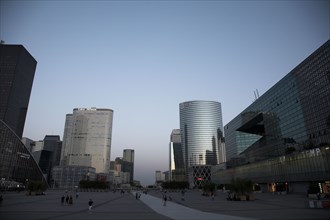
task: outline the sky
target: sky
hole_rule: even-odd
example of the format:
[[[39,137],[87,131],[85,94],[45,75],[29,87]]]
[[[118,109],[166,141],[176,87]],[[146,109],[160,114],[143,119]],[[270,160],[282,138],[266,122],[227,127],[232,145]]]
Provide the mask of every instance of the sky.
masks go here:
[[[269,89],[330,38],[330,1],[307,0],[303,1],[189,1],[185,0],[157,1],[78,1],[32,1],[0,0],[0,38],[7,44],[22,44],[38,62],[33,83],[23,136],[35,140],[41,140],[47,135],[60,135],[62,141],[66,114],[72,113],[73,108],[109,108],[114,110],[111,152],[111,160],[122,156],[124,149],[135,149],[135,168],[134,179],[140,181],[144,185],[155,184],[155,170],[167,171],[169,166],[169,145],[171,130],[179,128],[179,103],[187,101],[200,100],[217,101],[221,103],[223,124],[227,124],[255,100],[254,92],[258,90],[260,96]]]

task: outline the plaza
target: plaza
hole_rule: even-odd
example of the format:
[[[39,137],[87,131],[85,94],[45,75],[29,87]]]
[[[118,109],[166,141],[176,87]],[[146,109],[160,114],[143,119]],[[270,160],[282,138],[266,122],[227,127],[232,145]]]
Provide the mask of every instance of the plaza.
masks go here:
[[[88,219],[146,219],[158,219],[160,220],[173,219],[181,220],[186,219],[206,219],[204,220],[219,219],[245,220],[252,219],[279,219],[283,220],[296,219],[329,219],[330,213],[330,209],[309,208],[305,205],[310,201],[304,194],[294,194],[280,195],[268,193],[263,193],[255,194],[255,201],[228,201],[226,198],[228,194],[218,191],[213,201],[211,197],[202,196],[201,191],[193,190],[188,190],[185,196],[185,200],[181,201],[181,193],[168,191],[167,195],[171,197],[172,201],[167,201],[166,207],[163,204],[161,191],[150,191],[146,194],[142,193],[140,199],[136,199],[134,191],[121,194],[119,191],[115,192],[81,192],[76,200],[74,192],[66,192],[73,197],[73,204],[61,204],[61,196],[67,193],[63,190],[47,190],[46,195],[34,196],[26,196],[24,192],[6,192],[2,194],[4,199],[1,204],[0,209],[0,219],[5,220],[9,219],[14,220],[28,219],[39,220],[64,220],[68,219],[72,220],[77,219],[81,220]],[[88,202],[90,198],[94,201],[93,207],[91,213],[88,209]]]

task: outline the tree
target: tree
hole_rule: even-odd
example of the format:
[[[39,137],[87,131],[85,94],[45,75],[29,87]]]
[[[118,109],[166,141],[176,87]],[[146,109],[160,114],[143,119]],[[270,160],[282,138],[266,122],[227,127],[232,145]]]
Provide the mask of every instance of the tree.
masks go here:
[[[214,192],[216,189],[216,184],[211,182],[209,183],[205,183],[203,187],[203,195],[209,195],[210,193],[214,193]]]
[[[29,195],[31,195],[31,192],[36,192],[36,194],[38,194],[46,190],[47,189],[47,185],[41,181],[31,181],[28,183],[28,187]]]
[[[232,179],[231,182],[230,187],[231,185],[231,190],[235,192],[238,195],[245,195],[249,193],[253,190],[253,185],[251,180],[244,179],[238,178],[234,179]]]

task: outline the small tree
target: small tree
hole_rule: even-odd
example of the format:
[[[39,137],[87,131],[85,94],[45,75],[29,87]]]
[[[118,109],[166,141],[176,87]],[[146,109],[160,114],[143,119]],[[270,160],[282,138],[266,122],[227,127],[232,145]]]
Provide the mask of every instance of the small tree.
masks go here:
[[[211,182],[209,183],[204,184],[203,189],[203,195],[209,195],[209,193],[214,193],[214,192],[216,189],[216,184]]]
[[[244,195],[251,192],[253,189],[253,185],[251,180],[244,179],[238,178],[231,180],[231,188],[236,194],[240,195]]]
[[[31,192],[36,192],[36,193],[45,191],[47,189],[47,185],[44,183],[40,181],[30,181],[28,185],[28,189],[30,196],[31,194]]]

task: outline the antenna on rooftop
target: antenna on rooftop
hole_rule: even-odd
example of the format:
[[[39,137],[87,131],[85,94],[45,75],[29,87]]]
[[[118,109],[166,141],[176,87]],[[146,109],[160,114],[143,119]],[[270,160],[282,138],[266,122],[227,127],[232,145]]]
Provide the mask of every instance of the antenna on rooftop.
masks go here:
[[[255,97],[254,101],[255,101],[260,97],[259,94],[258,89],[257,89],[253,91],[254,93],[254,97]]]

